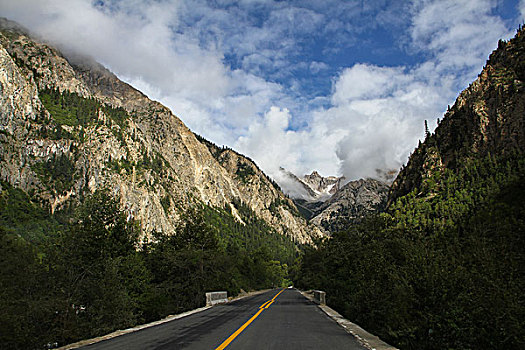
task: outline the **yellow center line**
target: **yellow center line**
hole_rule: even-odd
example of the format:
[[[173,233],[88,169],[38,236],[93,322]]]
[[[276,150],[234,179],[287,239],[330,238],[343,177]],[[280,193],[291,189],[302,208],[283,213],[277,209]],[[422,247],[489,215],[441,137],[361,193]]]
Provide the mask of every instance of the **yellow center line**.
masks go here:
[[[283,288],[280,292],[271,299],[267,301],[259,307],[259,311],[238,329],[228,338],[218,347],[214,350],[222,350],[226,348],[238,335],[242,333],[244,329],[250,325],[260,314],[272,304],[275,300],[284,290]]]
[[[260,309],[265,309],[269,308],[269,307],[275,300],[279,295],[280,294],[284,291],[284,289],[282,290],[270,300],[269,300],[265,303],[262,305],[261,305]]]
[[[259,307],[261,309],[265,308],[266,305],[272,301],[270,300],[267,301]]]
[[[226,348],[243,330],[250,324],[262,313],[264,309],[259,309],[259,311],[253,316],[235,332],[218,347],[217,346],[216,350],[221,350]]]
[[[268,304],[263,308],[267,309],[273,302],[273,300],[270,300]]]
[[[273,297],[272,301],[274,301],[284,290],[283,288],[278,294]]]

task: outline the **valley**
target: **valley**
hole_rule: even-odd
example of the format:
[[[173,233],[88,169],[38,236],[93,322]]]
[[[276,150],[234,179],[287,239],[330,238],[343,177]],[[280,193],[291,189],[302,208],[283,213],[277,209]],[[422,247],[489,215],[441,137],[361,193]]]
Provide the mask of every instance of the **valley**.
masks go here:
[[[475,81],[462,91],[431,132],[426,121],[424,137],[398,172],[385,167],[373,177],[351,179],[344,176],[322,176],[319,169],[305,175],[291,173],[281,165],[275,181],[254,160],[229,147],[218,145],[195,133],[167,107],[123,81],[94,59],[64,51],[11,20],[0,18],[0,310],[0,341],[6,349],[54,348],[204,306],[206,292],[220,290],[234,296],[250,291],[280,288],[284,296],[272,306],[275,320],[292,316],[287,300],[307,309],[310,304],[289,287],[327,292],[329,306],[394,346],[404,349],[518,349],[524,347],[525,229],[525,157],[525,30],[520,26],[512,39],[500,41]],[[220,328],[220,339],[206,337],[206,344],[216,346],[240,320],[231,317],[229,329]],[[252,303],[244,319],[274,302],[279,294],[274,290],[270,304]],[[307,343],[330,347],[322,337],[332,332],[328,326],[322,336],[314,337]],[[337,344],[353,342],[339,327]],[[260,337],[239,339],[237,344],[254,344]],[[285,344],[288,334],[283,330],[274,344]],[[232,305],[219,309],[235,313]]]

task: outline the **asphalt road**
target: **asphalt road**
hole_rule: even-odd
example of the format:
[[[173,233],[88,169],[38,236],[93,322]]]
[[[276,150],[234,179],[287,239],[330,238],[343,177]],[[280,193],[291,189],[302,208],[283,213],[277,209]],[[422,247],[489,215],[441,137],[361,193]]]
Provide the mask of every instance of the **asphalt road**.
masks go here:
[[[178,349],[254,349],[364,349],[351,334],[347,332],[313,303],[304,297],[296,289],[279,289],[214,307],[179,319],[80,348],[84,350],[106,350],[121,349],[138,350],[155,349],[159,350]]]

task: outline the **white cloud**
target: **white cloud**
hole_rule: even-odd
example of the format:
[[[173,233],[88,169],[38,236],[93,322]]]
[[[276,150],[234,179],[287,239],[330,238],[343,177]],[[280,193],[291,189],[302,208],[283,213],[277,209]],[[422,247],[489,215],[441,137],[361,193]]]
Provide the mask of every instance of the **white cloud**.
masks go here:
[[[246,136],[242,136],[237,140],[236,147],[243,152],[253,157],[263,169],[272,173],[276,172],[280,164],[289,164],[293,166],[297,160],[299,149],[294,150],[294,147],[298,141],[297,133],[287,130],[291,116],[288,109],[282,109],[272,106],[268,112],[259,120],[251,123]]]
[[[329,66],[325,63],[324,62],[312,61],[309,65],[309,70],[314,74],[316,74],[321,71],[329,68]]]
[[[435,64],[435,69],[440,73],[450,72],[466,74],[470,77],[478,72],[480,62],[486,60],[489,54],[496,46],[500,38],[510,38],[513,34],[506,27],[502,19],[491,14],[492,9],[497,5],[496,1],[488,0],[451,0],[429,1],[420,0],[415,2],[414,8],[416,12],[414,16],[411,32],[414,47],[430,54]]]
[[[332,98],[333,105],[340,105],[356,99],[369,99],[378,97],[392,91],[398,85],[398,81],[404,77],[401,67],[381,67],[365,64],[356,64],[350,69],[345,70],[338,79],[335,84],[335,89]]]
[[[388,85],[375,91],[375,98],[355,98],[347,103],[322,112],[331,115],[339,115],[346,123],[348,134],[338,145],[336,151],[338,156],[342,161],[341,172],[349,179],[376,176],[376,169],[385,170],[396,169],[406,161],[408,154],[423,134],[423,119],[429,119],[441,111],[442,106],[437,106],[429,101],[442,101],[444,92],[427,81],[421,81],[416,72],[403,73],[399,70],[393,70],[394,75],[390,79],[396,82],[396,89],[392,90]],[[349,69],[342,74],[351,75],[353,69]],[[361,80],[355,80],[353,84],[360,85]],[[374,72],[376,67],[370,67],[370,73]]]
[[[199,34],[188,29],[181,21],[191,4],[176,0],[156,1],[106,1],[106,7],[95,6],[90,0],[21,0],[14,2],[7,0],[0,0],[2,12],[62,48],[90,55],[105,65],[123,79],[142,90],[152,98],[160,100],[174,111],[193,130],[210,138],[217,143],[233,144],[239,135],[246,131],[252,120],[267,111],[273,102],[286,98],[278,85],[244,71],[231,69],[223,63],[224,53],[209,42],[203,43]],[[220,10],[213,10],[202,4],[200,10],[210,24],[231,21],[233,16]],[[259,40],[265,40],[267,33]]]
[[[427,54],[428,60],[413,67],[384,67],[368,64],[357,64],[345,70],[334,80],[333,92],[329,98],[331,106],[311,111],[307,119],[308,127],[295,131],[287,129],[293,117],[288,110],[274,107],[260,120],[252,124],[234,146],[256,160],[265,171],[284,183],[285,179],[281,179],[277,167],[282,166],[299,175],[318,169],[327,174],[345,175],[349,179],[376,175],[376,169],[397,169],[406,161],[408,156],[424,133],[423,120],[428,120],[431,127],[455,98],[459,90],[475,78],[488,54],[495,46],[500,37],[509,37],[509,33],[499,18],[490,15],[490,11],[494,4],[490,2],[468,1],[459,2],[445,1],[433,2],[414,2],[412,13],[413,18],[409,33],[410,49]],[[276,63],[270,52],[260,51],[249,60],[259,57],[259,63],[268,64]],[[252,37],[267,41],[272,34],[264,30]],[[313,62],[310,69],[314,72],[318,67]],[[261,55],[266,62],[260,61]]]
[[[112,12],[93,7],[90,1],[74,0],[37,1],[21,0],[16,2],[11,16],[48,40],[68,49],[88,54],[97,58],[119,75],[147,80],[149,84],[158,88],[166,94],[175,94],[191,99],[197,99],[208,95],[204,102],[219,98],[230,88],[231,84],[227,71],[221,62],[222,54],[218,52],[203,50],[193,38],[173,33],[169,26],[177,25],[177,1],[167,1],[161,2],[147,1],[119,2]]]
[[[279,178],[279,167],[282,166],[296,174],[303,174],[308,173],[315,169],[322,169],[330,175],[338,171],[339,161],[334,152],[337,143],[344,135],[330,129],[321,123],[318,127],[307,130],[296,131],[288,129],[291,117],[289,110],[272,106],[268,112],[259,120],[251,124],[246,135],[239,138],[235,145],[236,149],[256,160],[263,170],[275,178]]]

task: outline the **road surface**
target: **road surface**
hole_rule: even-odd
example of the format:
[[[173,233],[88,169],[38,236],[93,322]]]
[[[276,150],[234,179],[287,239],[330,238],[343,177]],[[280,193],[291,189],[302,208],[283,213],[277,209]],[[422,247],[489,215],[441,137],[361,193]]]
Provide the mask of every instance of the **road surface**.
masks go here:
[[[80,348],[84,350],[113,350],[120,349],[139,350],[154,349],[158,350],[185,349],[225,349],[229,350],[244,349],[256,350],[261,349],[345,349],[360,350],[364,349],[352,335],[348,333],[314,304],[294,289],[278,289],[218,306],[172,321]]]

